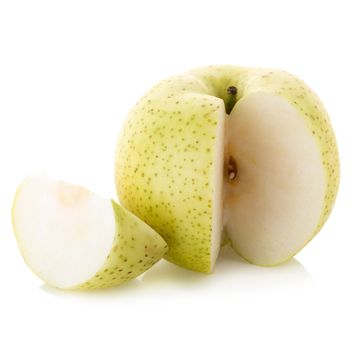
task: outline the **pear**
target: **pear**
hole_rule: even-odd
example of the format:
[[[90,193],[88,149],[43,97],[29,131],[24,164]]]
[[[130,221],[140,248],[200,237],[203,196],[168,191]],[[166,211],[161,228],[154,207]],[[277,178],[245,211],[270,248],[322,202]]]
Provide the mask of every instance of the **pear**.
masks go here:
[[[213,270],[223,238],[223,231],[234,249],[249,262],[265,266],[277,265],[291,258],[317,234],[328,218],[334,203],[339,183],[339,162],[336,141],[327,113],[320,100],[302,80],[286,72],[278,70],[229,66],[210,66],[193,70],[185,74],[170,78],[161,82],[144,95],[129,114],[119,138],[116,154],[115,169],[115,181],[118,195],[122,204],[161,234],[170,247],[165,258],[179,265],[196,271],[209,272]]]
[[[141,274],[153,265],[163,256],[167,249],[165,241],[151,228],[112,200],[102,198],[81,187],[66,183],[53,181],[44,176],[29,176],[18,188],[13,206],[13,225],[18,244],[25,261],[32,271],[49,285],[63,289],[89,289],[114,286],[127,281]]]

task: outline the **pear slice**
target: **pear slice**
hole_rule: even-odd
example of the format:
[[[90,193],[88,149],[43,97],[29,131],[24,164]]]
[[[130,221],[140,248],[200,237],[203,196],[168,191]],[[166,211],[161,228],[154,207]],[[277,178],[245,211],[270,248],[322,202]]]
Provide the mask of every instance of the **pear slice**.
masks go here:
[[[232,246],[242,257],[255,264],[271,266],[284,262],[293,256],[319,232],[329,215],[335,201],[339,180],[339,161],[336,140],[327,113],[318,97],[298,78],[284,71],[230,66],[211,66],[196,69],[185,74],[164,80],[149,91],[130,112],[119,139],[116,153],[115,178],[118,195],[122,204],[161,234],[170,246],[166,258],[184,267],[203,272],[209,272],[213,270],[223,237],[223,231],[227,234]]]
[[[31,176],[24,180],[18,189],[13,206],[13,225],[18,244],[25,261],[32,271],[48,284],[52,286],[64,289],[88,289],[114,286],[127,281],[143,273],[160,259],[168,249],[164,240],[151,228],[112,200],[102,198],[81,187],[61,182],[53,181],[44,176]]]

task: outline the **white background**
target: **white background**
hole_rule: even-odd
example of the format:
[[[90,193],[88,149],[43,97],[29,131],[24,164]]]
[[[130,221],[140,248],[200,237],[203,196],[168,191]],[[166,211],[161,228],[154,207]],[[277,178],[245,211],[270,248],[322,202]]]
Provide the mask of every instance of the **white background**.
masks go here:
[[[0,330],[0,349],[7,349],[241,349],[350,349],[350,343],[350,228],[349,222],[350,208],[349,119],[350,82],[349,53],[350,19],[347,1],[204,1],[26,1],[0,1]],[[329,111],[338,140],[342,164],[342,180],[337,202],[331,217],[320,234],[291,262],[276,268],[258,268],[243,262],[228,251],[223,252],[213,275],[205,276],[162,262],[138,279],[121,287],[102,291],[81,293],[63,292],[47,287],[28,270],[20,255],[12,232],[10,210],[15,189],[23,177],[34,172],[45,172],[55,178],[77,183],[106,197],[116,197],[113,182],[113,159],[116,139],[123,120],[131,107],[146,90],[161,79],[206,64],[228,64],[281,68],[298,75],[318,93]]]

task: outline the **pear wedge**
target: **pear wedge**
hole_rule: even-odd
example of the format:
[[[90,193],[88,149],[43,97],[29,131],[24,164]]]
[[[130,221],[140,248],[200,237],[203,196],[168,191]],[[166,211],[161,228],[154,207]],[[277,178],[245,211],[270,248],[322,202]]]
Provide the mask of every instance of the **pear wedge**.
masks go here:
[[[141,274],[162,258],[167,249],[165,241],[151,228],[131,213],[117,204],[112,200],[102,198],[81,187],[61,182],[53,181],[44,176],[30,176],[18,187],[13,206],[13,225],[16,238],[21,252],[26,263],[34,273],[49,285],[63,289],[89,289],[115,286],[130,280]]]

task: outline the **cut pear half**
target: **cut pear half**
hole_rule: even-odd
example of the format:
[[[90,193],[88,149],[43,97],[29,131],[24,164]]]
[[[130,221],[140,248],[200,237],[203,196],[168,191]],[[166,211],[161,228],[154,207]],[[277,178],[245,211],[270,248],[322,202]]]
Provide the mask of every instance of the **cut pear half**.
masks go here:
[[[149,268],[163,256],[167,249],[166,243],[155,231],[132,214],[117,204],[113,200],[102,198],[81,187],[61,182],[53,181],[44,176],[31,176],[24,180],[17,191],[13,207],[13,221],[14,231],[23,257],[30,269],[49,285],[65,289],[88,289],[118,285],[138,276]]]
[[[226,232],[224,239],[229,238],[234,249],[243,257],[252,263],[269,266],[284,262],[294,255],[319,232],[331,212],[336,197],[339,181],[339,160],[336,141],[328,115],[320,100],[302,80],[286,72],[272,69],[236,67],[227,65],[202,67],[181,75],[172,77],[161,82],[144,95],[130,112],[120,135],[116,153],[115,180],[117,191],[122,205],[139,217],[161,234],[170,247],[165,257],[174,263],[193,270],[204,272],[213,271],[222,240],[222,232]]]

